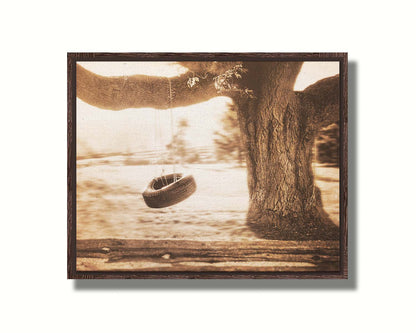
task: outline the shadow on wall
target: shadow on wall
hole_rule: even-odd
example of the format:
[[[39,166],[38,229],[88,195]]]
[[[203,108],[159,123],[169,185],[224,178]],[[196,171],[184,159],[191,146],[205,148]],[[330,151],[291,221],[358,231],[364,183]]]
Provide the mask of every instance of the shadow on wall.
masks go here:
[[[348,115],[349,122],[348,139],[349,150],[348,167],[349,180],[348,185],[349,191],[348,220],[349,240],[348,244],[349,260],[349,280],[172,280],[75,280],[73,286],[76,291],[93,290],[122,290],[126,291],[141,290],[247,290],[278,290],[282,292],[296,290],[313,290],[317,291],[324,290],[333,290],[358,291],[358,274],[357,269],[358,265],[357,248],[358,244],[357,225],[358,198],[357,187],[358,180],[357,167],[357,148],[358,136],[357,128],[358,74],[358,64],[355,62],[349,62],[349,97],[348,102],[349,106]]]

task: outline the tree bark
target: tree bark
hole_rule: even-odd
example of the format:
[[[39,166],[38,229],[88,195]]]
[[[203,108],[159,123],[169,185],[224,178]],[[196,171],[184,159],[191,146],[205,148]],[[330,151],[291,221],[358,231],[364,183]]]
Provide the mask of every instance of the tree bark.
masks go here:
[[[248,183],[250,202],[247,218],[248,225],[260,237],[270,239],[339,239],[338,229],[331,221],[323,209],[320,192],[314,183],[314,176],[312,168],[312,148],[317,128],[317,120],[322,118],[322,109],[316,105],[315,94],[297,94],[292,90],[301,66],[300,62],[286,62],[276,63],[259,62],[243,64],[249,70],[241,83],[254,92],[254,98],[244,97],[234,98],[238,108],[241,130],[245,139],[247,150]]]
[[[241,88],[239,92],[221,92],[232,97],[238,109],[240,127],[247,150],[248,183],[250,202],[247,218],[248,225],[259,237],[269,239],[296,240],[319,239],[326,240],[339,239],[339,230],[329,218],[323,208],[320,191],[315,185],[312,167],[312,146],[317,132],[320,128],[337,121],[339,116],[339,77],[337,76],[319,81],[302,92],[294,92],[293,87],[302,65],[302,62],[247,62],[242,64],[247,71],[239,82]],[[234,63],[213,64],[209,62],[190,62],[185,64],[191,72],[171,79],[139,75],[124,77],[103,77],[90,72],[78,65],[77,70],[77,96],[88,103],[101,108],[116,110],[149,107],[163,109],[194,104],[208,100],[219,95],[214,85],[215,72],[224,71],[233,66]],[[202,72],[199,83],[190,87],[187,80]],[[248,90],[250,94],[240,93]]]
[[[140,75],[129,76],[109,77],[98,75],[87,70],[81,66],[77,64],[77,96],[87,103],[104,109],[113,110],[120,110],[130,108],[148,108],[164,109],[187,106],[203,102],[215,97],[220,96],[214,86],[213,74],[207,73],[203,79],[199,80],[199,83],[190,88],[188,85],[188,79],[193,76],[189,72],[177,77],[170,78],[164,77]]]

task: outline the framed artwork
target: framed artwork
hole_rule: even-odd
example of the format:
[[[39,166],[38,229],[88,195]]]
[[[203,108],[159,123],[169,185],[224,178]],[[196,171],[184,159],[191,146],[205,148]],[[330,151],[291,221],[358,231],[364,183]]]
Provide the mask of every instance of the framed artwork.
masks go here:
[[[347,53],[68,53],[68,279],[158,278],[347,278]]]

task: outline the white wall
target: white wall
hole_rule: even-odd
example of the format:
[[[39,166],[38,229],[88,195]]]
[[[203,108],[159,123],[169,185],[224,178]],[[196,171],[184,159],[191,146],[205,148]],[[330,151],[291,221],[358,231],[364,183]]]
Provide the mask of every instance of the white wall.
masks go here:
[[[409,332],[414,330],[414,236],[416,232],[415,205],[415,120],[414,12],[410,1],[381,2],[345,1],[287,1],[283,4],[263,1],[188,1],[170,1],[165,4],[154,1],[48,1],[7,1],[2,4],[0,69],[1,101],[2,202],[0,211],[2,304],[0,327],[3,332],[257,332],[275,331],[286,332]],[[93,281],[81,283],[66,280],[66,51],[348,51],[351,63],[350,85],[350,180],[351,280],[347,281]]]

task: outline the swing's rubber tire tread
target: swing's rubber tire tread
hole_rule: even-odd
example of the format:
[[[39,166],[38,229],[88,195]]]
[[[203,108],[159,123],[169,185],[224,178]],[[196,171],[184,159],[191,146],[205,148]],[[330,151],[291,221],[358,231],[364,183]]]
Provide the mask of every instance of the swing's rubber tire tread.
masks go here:
[[[146,189],[142,194],[144,200],[147,206],[151,208],[163,208],[174,205],[186,199],[192,195],[196,190],[196,183],[192,175],[188,175],[169,185],[157,190],[153,189],[153,185],[160,177],[153,179],[150,183]],[[168,175],[164,177],[172,176]]]

